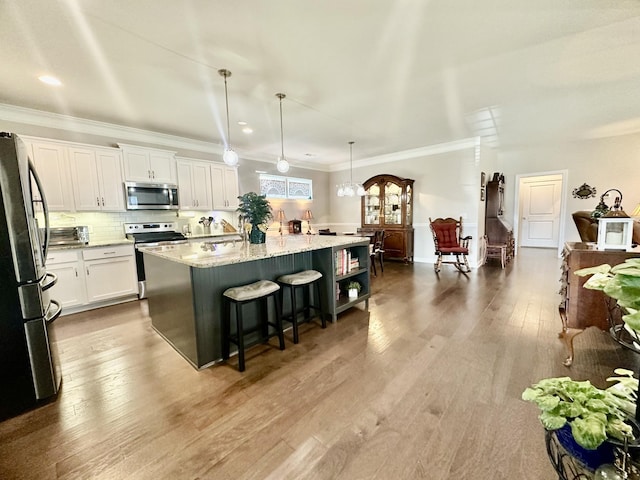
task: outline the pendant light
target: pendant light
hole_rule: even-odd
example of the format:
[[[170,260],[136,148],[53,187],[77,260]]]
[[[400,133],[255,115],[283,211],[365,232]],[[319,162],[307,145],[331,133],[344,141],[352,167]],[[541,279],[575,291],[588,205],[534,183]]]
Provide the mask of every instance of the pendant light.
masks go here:
[[[337,196],[341,197],[348,196],[346,197],[361,196],[365,196],[365,190],[363,186],[359,183],[354,183],[353,180],[352,151],[354,140],[349,142],[350,148],[350,182],[345,182],[337,186]]]
[[[280,116],[281,138],[281,156],[278,158],[276,166],[278,171],[282,173],[288,172],[289,168],[289,163],[286,159],[284,155],[283,129],[282,101],[282,99],[286,97],[286,95],[282,93],[276,93],[276,97],[280,98],[279,99],[280,105]]]
[[[224,77],[225,91],[226,114],[227,124],[227,136],[225,150],[223,156],[224,163],[230,166],[236,166],[238,163],[238,154],[231,148],[230,143],[229,110],[228,101],[227,82],[227,78],[231,76],[231,72],[226,69],[221,69],[217,71],[220,75]]]

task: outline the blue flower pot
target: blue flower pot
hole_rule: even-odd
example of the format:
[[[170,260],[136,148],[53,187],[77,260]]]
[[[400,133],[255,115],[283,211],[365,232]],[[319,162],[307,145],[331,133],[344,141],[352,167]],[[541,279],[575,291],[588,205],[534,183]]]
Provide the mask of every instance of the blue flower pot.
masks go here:
[[[570,425],[567,423],[561,428],[555,431],[558,442],[569,454],[590,470],[594,471],[602,464],[614,462],[614,446],[607,441],[600,445],[597,449],[593,450],[586,449],[578,444],[573,437]]]
[[[266,242],[266,233],[259,229],[256,225],[252,225],[252,227],[249,238],[251,244],[261,244]]]

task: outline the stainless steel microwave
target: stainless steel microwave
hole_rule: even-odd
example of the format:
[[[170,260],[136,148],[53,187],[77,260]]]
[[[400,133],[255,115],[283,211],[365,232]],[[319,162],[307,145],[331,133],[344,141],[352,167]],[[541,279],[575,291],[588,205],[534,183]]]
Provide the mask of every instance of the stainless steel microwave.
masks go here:
[[[179,206],[177,185],[167,184],[157,184],[130,182],[125,182],[124,185],[127,210],[178,210]]]

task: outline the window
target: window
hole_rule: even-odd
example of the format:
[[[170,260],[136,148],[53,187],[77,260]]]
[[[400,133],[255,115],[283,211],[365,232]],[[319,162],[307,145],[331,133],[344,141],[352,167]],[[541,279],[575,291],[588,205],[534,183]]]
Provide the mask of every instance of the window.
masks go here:
[[[310,200],[313,198],[312,189],[312,180],[310,179],[287,177],[265,174],[261,174],[259,179],[260,187],[260,194],[264,195],[268,198],[295,199],[301,199]]]
[[[265,195],[269,198],[287,198],[287,190],[286,177],[276,176],[272,175],[260,174],[260,194]]]

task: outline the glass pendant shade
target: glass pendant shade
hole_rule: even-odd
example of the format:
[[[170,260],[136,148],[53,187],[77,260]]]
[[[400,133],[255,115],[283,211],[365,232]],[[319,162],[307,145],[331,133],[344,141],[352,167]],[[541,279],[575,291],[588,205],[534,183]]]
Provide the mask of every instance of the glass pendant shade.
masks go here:
[[[238,163],[238,156],[236,152],[232,149],[231,148],[227,148],[224,152],[223,157],[224,163],[230,166],[236,166]]]
[[[276,167],[279,172],[284,173],[288,172],[289,168],[289,162],[285,159],[281,157],[279,157],[277,162]]]
[[[355,142],[351,141],[349,142],[350,148],[350,181],[337,185],[337,189],[336,193],[338,197],[343,197],[364,196],[366,192],[362,184],[353,182],[352,152],[352,147]]]

